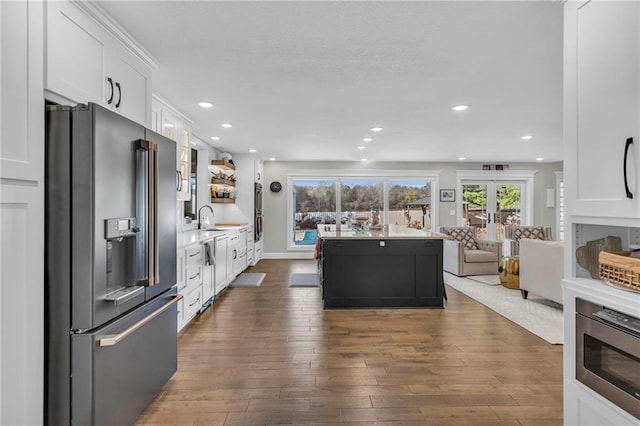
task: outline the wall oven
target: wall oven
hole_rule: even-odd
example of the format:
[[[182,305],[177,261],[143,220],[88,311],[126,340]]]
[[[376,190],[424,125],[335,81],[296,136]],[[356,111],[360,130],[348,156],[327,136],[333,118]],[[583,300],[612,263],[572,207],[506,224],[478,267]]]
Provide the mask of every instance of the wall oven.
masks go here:
[[[578,298],[576,302],[576,379],[582,383],[640,420],[640,319]]]

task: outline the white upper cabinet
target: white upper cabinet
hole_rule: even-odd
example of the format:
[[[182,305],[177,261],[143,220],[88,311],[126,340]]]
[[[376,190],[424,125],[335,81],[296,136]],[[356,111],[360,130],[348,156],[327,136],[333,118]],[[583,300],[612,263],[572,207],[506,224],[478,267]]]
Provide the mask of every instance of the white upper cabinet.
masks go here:
[[[178,187],[177,200],[190,200],[190,194],[191,154],[190,135],[191,121],[164,101],[154,95],[152,102],[152,111],[151,115],[152,129],[153,130],[176,142],[177,153],[176,158],[177,163],[176,168],[179,182]]]
[[[93,102],[111,109],[145,126],[151,126],[151,113],[152,67],[119,41],[103,26],[93,19],[100,16],[89,3],[77,3],[87,9],[83,11],[76,5],[66,1],[46,1],[46,47],[45,88],[49,94],[74,103],[84,103]],[[91,16],[85,12],[91,12]]]
[[[44,101],[42,97],[43,61],[42,22],[42,5],[35,2],[0,2],[0,61],[2,65],[0,85],[0,177],[10,179],[37,181],[42,181],[44,173]]]
[[[593,0],[589,2],[568,2],[565,6],[565,114],[565,158],[564,169],[567,211],[569,215],[578,216],[637,219],[640,214],[640,4],[636,2],[610,2]]]
[[[263,184],[263,172],[264,164],[262,161],[258,160],[254,160],[254,181],[257,183]]]
[[[115,88],[112,103],[113,108],[121,114],[139,123],[149,126],[151,125],[150,107],[152,90],[151,77],[151,69],[126,48],[118,43],[114,43],[112,53],[112,61],[108,62],[110,66],[108,74],[113,80]]]

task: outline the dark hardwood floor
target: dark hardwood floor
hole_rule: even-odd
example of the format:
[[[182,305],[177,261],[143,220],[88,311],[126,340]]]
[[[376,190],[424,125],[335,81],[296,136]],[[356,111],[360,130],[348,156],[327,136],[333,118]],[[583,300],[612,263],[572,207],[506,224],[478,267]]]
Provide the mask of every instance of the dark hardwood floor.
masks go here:
[[[315,272],[315,261],[263,260],[246,272],[267,272],[263,284],[256,288],[230,288],[180,333],[177,372],[138,421],[138,425],[288,425],[292,424],[361,425],[562,425],[562,346],[548,343],[450,287],[446,309],[323,310],[318,288],[286,287],[291,272]]]

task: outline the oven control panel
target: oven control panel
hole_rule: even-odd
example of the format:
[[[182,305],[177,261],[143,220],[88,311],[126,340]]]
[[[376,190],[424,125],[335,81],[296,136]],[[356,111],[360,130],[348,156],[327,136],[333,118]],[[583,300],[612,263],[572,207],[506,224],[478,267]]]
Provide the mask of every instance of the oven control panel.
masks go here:
[[[597,312],[593,313],[593,315],[599,318],[609,322],[634,331],[640,334],[640,319],[635,318],[631,316],[623,314],[613,310],[605,308]]]

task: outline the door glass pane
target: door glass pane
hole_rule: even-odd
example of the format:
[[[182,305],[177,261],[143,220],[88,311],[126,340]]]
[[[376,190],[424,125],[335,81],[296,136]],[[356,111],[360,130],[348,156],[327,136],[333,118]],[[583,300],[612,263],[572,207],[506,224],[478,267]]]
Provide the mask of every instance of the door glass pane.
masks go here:
[[[293,196],[293,210],[294,221],[293,244],[297,246],[314,245],[316,241],[318,224],[336,224],[336,204],[335,181],[325,181],[295,180],[292,182]]]
[[[487,240],[487,184],[462,184],[462,222],[463,226],[470,226],[477,227],[477,235],[478,239]]]
[[[432,230],[431,216],[432,209],[431,194],[431,183],[422,181],[391,181],[389,184],[389,223],[396,225],[428,230]]]
[[[504,241],[504,225],[514,225],[519,226],[521,223],[521,212],[522,208],[521,204],[522,184],[496,184],[496,213],[494,222],[496,226],[496,241]]]
[[[348,223],[352,224],[367,223],[372,226],[381,224],[384,200],[384,185],[382,181],[368,180],[345,180],[341,182],[341,216],[342,223]]]

